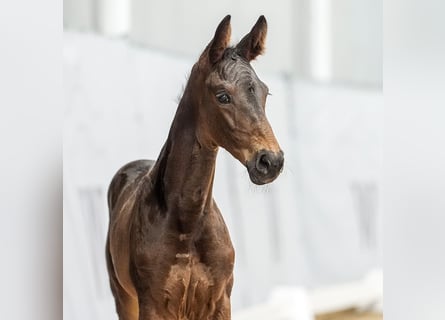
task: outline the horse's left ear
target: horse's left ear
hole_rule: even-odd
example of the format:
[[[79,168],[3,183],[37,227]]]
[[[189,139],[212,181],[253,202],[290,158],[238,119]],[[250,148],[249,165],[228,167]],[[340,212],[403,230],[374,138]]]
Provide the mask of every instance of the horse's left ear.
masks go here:
[[[256,58],[260,54],[264,53],[265,47],[265,43],[267,31],[267,22],[263,14],[257,21],[250,32],[239,42],[236,48],[239,54],[247,60],[250,61]]]
[[[213,38],[204,51],[200,59],[202,61],[203,59],[209,61],[210,65],[214,65],[222,59],[225,50],[228,46],[230,41],[231,31],[231,27],[230,22],[231,16],[227,14],[219,24],[216,30]]]

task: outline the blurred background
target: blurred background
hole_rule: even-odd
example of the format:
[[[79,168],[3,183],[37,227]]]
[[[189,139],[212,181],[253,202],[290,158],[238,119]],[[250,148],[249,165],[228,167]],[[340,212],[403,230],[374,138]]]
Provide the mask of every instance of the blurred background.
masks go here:
[[[219,152],[213,193],[229,228],[236,252],[235,281],[232,297],[233,320],[381,319],[382,300],[381,243],[379,184],[381,165],[383,110],[382,79],[382,2],[370,0],[320,0],[232,1],[64,0],[63,68],[65,109],[64,142],[64,319],[117,319],[105,264],[104,249],[108,221],[106,191],[113,175],[123,164],[136,159],[156,159],[167,136],[180,94],[193,64],[212,37],[219,21],[227,14],[232,14],[232,41],[235,45],[250,29],[261,14],[266,16],[269,25],[266,54],[252,63],[258,75],[270,88],[266,112],[286,157],[284,173],[273,183],[262,188],[252,185],[244,167],[224,150]]]

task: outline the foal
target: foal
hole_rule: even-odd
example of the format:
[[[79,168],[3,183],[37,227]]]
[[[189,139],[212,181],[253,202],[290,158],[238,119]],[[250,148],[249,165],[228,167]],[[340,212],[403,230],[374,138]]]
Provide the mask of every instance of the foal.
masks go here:
[[[230,16],[226,16],[219,25],[212,40],[194,66],[179,105],[166,142],[156,162],[148,160],[134,161],[121,168],[113,178],[108,193],[110,220],[106,248],[107,263],[111,287],[115,299],[117,312],[121,320],[193,320],[212,319],[227,320],[231,318],[230,297],[233,281],[234,250],[224,220],[211,194],[215,170],[215,162],[219,145],[227,150],[247,168],[251,181],[258,185],[272,182],[281,172],[284,159],[264,111],[268,88],[256,75],[249,62],[263,52],[267,26],[264,16],[260,17],[250,32],[234,47],[228,47],[230,36]]]

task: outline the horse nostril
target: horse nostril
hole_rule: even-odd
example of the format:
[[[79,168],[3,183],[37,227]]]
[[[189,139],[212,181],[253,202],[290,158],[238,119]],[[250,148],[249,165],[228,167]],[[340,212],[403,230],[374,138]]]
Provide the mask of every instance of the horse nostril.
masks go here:
[[[262,155],[260,158],[260,162],[264,167],[268,169],[271,165],[271,162],[268,156],[266,155]]]
[[[269,157],[266,153],[261,155],[257,158],[257,164],[256,166],[259,171],[265,174],[267,174],[268,171],[271,165],[271,162]]]

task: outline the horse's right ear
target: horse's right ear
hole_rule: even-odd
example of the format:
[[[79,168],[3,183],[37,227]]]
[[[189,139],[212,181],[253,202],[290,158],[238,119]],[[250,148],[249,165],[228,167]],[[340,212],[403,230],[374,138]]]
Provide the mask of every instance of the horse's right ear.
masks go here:
[[[210,64],[212,66],[221,60],[223,56],[225,50],[228,46],[230,41],[231,31],[231,27],[230,22],[231,16],[227,14],[219,24],[216,30],[213,38],[204,51],[200,59],[206,59]]]

